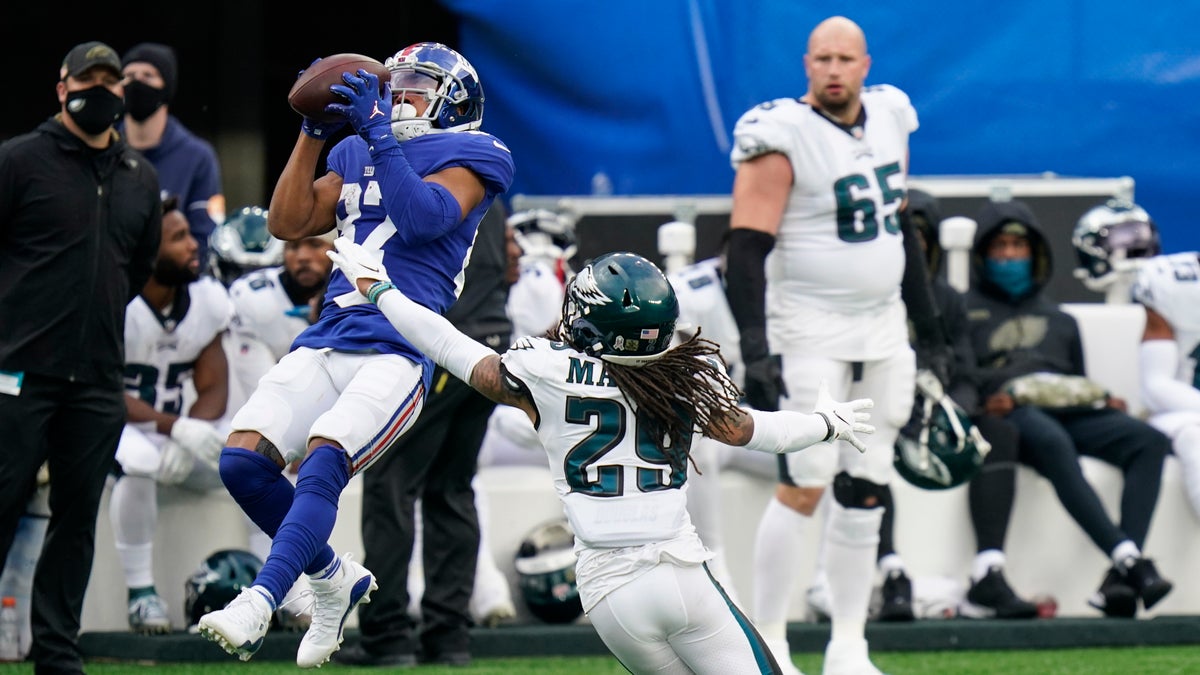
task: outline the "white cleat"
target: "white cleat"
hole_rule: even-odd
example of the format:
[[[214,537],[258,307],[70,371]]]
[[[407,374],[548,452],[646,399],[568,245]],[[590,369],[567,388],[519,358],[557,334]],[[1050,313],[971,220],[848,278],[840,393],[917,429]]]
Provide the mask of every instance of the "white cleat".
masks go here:
[[[249,660],[262,645],[269,628],[273,611],[265,590],[257,586],[243,589],[224,609],[211,612],[202,616],[199,622],[199,633],[204,637],[220,645],[226,652],[234,655],[243,661]]]
[[[342,557],[339,568],[330,579],[309,579],[314,598],[311,624],[301,640],[297,651],[296,664],[302,668],[319,667],[327,662],[343,641],[343,629],[350,612],[360,604],[370,603],[370,593],[378,588],[374,575],[364,567],[351,559],[351,554],[347,553]]]
[[[133,632],[148,635],[171,633],[172,628],[168,616],[166,602],[156,594],[151,594],[128,602],[128,616],[130,628]]]
[[[822,675],[884,675],[870,660],[866,640],[840,640],[829,642],[826,648],[823,667]]]
[[[311,612],[313,601],[313,596],[307,575],[302,574],[293,585],[279,605],[275,613],[275,624],[278,629],[290,632],[304,632],[311,626]]]

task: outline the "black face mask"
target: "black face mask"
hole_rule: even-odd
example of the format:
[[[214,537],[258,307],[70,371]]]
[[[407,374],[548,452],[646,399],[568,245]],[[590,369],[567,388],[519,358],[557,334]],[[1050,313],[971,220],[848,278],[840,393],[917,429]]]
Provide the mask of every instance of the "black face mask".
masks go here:
[[[77,125],[86,133],[93,136],[98,135],[111,127],[123,115],[124,105],[122,98],[114,94],[103,85],[69,93],[67,97],[66,110]]]
[[[137,80],[128,83],[125,87],[125,108],[129,115],[137,122],[143,122],[166,103],[166,93],[165,89],[156,88]]]

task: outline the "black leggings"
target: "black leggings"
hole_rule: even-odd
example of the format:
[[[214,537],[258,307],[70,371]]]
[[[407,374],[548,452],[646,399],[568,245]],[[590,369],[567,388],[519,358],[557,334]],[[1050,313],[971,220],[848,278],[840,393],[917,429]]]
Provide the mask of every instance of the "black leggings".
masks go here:
[[[1033,406],[1019,406],[1007,418],[1017,426],[1020,436],[1019,459],[1051,482],[1063,506],[1091,539],[1107,556],[1121,540],[1128,538],[1141,548],[1144,543],[1159,493],[1164,458],[1170,450],[1170,442],[1167,437],[1147,424],[1115,409],[1062,413],[1053,413]],[[1119,468],[1124,476],[1119,525],[1112,522],[1095,492],[1084,476],[1078,460],[1083,455],[1094,457]]]

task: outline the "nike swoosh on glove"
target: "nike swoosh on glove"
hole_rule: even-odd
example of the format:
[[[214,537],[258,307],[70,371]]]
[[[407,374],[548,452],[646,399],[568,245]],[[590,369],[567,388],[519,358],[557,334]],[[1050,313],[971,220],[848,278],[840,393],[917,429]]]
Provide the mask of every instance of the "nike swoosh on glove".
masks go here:
[[[862,453],[866,451],[866,445],[857,437],[856,433],[870,434],[875,432],[875,426],[868,424],[871,415],[864,411],[874,407],[874,402],[871,398],[858,399],[847,402],[838,402],[830,397],[826,380],[820,380],[817,398],[813,413],[823,415],[832,428],[832,434],[826,441],[842,440],[848,442]]]
[[[377,281],[392,282],[383,264],[381,251],[373,252],[345,237],[339,237],[334,242],[335,250],[327,251],[327,255],[342,272],[356,289],[359,278]]]

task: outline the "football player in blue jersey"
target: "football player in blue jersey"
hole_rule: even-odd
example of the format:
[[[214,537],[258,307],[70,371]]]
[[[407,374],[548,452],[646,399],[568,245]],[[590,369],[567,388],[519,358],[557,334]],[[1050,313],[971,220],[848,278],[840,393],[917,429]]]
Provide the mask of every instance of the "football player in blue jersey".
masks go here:
[[[846,441],[861,451],[866,447],[856,433],[872,433],[869,398],[842,403],[833,400],[821,382],[812,412],[748,410],[737,406],[740,390],[725,372],[719,346],[694,331],[689,339],[673,345],[680,307],[669,280],[652,262],[629,252],[608,253],[591,260],[567,283],[560,321],[552,337],[522,337],[501,355],[456,330],[448,321],[404,296],[363,246],[339,237],[330,258],[367,298],[378,306],[396,328],[451,373],[495,401],[521,409],[535,427],[575,540],[575,570],[582,607],[609,649],[631,673],[784,673],[765,641],[707,568],[712,554],[701,541],[685,508],[693,440],[703,434],[728,444],[768,453],[793,453],[823,442]]]
[[[341,272],[333,272],[319,320],[297,337],[289,354],[270,370],[236,416],[219,466],[225,487],[248,515],[273,538],[271,552],[255,582],[225,608],[201,617],[200,633],[245,661],[261,646],[269,618],[299,574],[308,573],[314,594],[311,625],[299,644],[296,662],[305,669],[322,665],[341,644],[344,620],[358,604],[367,602],[377,583],[370,571],[346,555],[339,558],[328,543],[336,517],[339,496],[351,477],[369,467],[418,418],[434,363],[395,330],[374,304],[367,301]],[[338,119],[330,124],[307,119],[273,192],[267,225],[275,237],[289,241],[337,230],[341,236],[366,247],[377,270],[388,273],[408,297],[440,315],[456,300],[478,223],[497,196],[509,189],[514,169],[510,153],[501,140],[481,131],[484,95],[476,70],[459,54],[445,45],[425,42],[406,47],[385,61],[391,76],[381,96],[377,77],[363,70],[343,74],[343,83],[330,88],[345,101],[327,107]],[[326,141],[348,122],[355,132],[329,149],[326,172],[313,180]],[[304,455],[295,486],[282,474],[284,466]]]

